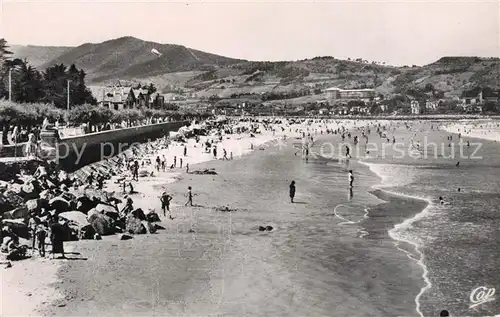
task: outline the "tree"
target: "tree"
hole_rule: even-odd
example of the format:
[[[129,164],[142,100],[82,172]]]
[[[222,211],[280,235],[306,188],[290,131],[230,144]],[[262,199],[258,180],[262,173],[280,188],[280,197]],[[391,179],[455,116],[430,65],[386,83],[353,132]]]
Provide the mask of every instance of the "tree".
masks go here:
[[[32,103],[40,101],[44,96],[43,83],[41,74],[32,66],[27,63],[27,61],[21,61],[13,76],[13,83],[12,87],[13,91],[13,100],[17,102],[25,102]]]
[[[153,83],[149,83],[151,84],[147,87],[148,94],[150,95],[156,92],[157,90],[157,89]]]

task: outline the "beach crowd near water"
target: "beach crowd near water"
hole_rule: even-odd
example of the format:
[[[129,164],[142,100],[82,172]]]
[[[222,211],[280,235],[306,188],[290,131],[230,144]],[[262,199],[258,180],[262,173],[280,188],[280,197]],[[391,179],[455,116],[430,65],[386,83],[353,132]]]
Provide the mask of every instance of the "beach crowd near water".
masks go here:
[[[169,316],[247,315],[314,316],[433,316],[494,315],[500,313],[500,305],[492,299],[471,307],[470,293],[479,286],[491,290],[500,286],[500,260],[496,249],[500,238],[500,219],[495,210],[500,197],[495,189],[500,183],[499,145],[500,127],[498,121],[490,120],[467,122],[378,120],[302,119],[267,118],[225,118],[194,123],[159,139],[136,145],[112,157],[101,153],[102,160],[68,174],[53,163],[39,162],[0,183],[2,194],[2,252],[6,269],[2,275],[2,315],[99,315],[103,316],[153,314]],[[31,304],[18,305],[27,298],[31,298]]]

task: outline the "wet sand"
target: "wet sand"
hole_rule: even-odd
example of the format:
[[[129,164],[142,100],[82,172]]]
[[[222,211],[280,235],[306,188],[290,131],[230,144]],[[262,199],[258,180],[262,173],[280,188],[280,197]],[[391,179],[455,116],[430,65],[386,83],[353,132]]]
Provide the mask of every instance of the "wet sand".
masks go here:
[[[42,310],[46,316],[147,316],[206,316],[223,314],[227,316],[313,316],[323,315],[356,316],[416,315],[414,298],[423,285],[421,268],[396,247],[386,232],[395,224],[421,210],[424,206],[416,201],[392,197],[388,203],[372,208],[367,219],[360,222],[368,234],[362,239],[357,234],[358,228],[339,225],[342,221],[333,215],[333,206],[345,200],[344,191],[334,191],[320,183],[310,182],[311,173],[294,154],[295,150],[290,146],[284,149],[270,147],[231,161],[216,161],[199,164],[191,168],[215,168],[219,175],[195,175],[180,173],[178,182],[163,185],[157,184],[159,194],[164,186],[173,196],[173,219],[161,222],[166,229],[154,235],[134,236],[133,240],[119,241],[117,236],[106,237],[101,241],[67,242],[88,261],[61,261],[57,282],[51,285],[65,297],[55,301]],[[288,184],[293,178],[298,184],[296,204],[290,204],[288,196]],[[195,208],[182,206],[187,186],[193,186]],[[214,209],[222,204],[237,209],[232,212],[219,212]],[[272,232],[258,232],[259,225],[275,227]],[[148,200],[150,207],[159,211],[159,201]],[[195,233],[188,232],[194,218]]]

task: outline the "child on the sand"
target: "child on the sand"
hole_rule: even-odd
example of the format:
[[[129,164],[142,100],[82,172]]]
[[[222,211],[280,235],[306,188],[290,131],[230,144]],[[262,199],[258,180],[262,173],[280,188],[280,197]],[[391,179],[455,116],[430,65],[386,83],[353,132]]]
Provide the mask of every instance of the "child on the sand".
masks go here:
[[[193,197],[192,191],[192,187],[190,185],[188,188],[188,192],[186,193],[187,201],[185,204],[186,207],[189,203],[190,206],[193,206],[192,196]]]

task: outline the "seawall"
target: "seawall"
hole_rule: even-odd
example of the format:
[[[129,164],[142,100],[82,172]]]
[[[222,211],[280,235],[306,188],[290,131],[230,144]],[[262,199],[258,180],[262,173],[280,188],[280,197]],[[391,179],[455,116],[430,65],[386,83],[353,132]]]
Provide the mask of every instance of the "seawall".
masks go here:
[[[56,160],[59,166],[66,171],[73,171],[81,167],[116,155],[125,150],[135,143],[141,143],[167,135],[171,131],[177,131],[181,126],[189,125],[189,121],[179,121],[175,122],[168,122],[113,130],[97,132],[78,136],[65,137],[58,139],[54,137],[53,133],[43,131],[41,136],[43,144],[56,148],[47,158]],[[23,156],[25,143],[21,143],[16,145],[9,145],[0,147],[0,157],[19,157]]]
[[[63,138],[57,143],[58,155],[58,163],[64,170],[73,171],[81,167],[116,155],[125,150],[135,143],[141,143],[168,135],[169,131],[177,131],[180,127],[190,124],[187,120],[186,121],[170,122],[114,130],[97,132],[78,136]]]

